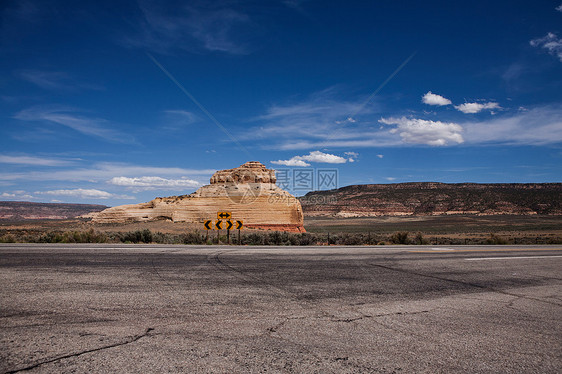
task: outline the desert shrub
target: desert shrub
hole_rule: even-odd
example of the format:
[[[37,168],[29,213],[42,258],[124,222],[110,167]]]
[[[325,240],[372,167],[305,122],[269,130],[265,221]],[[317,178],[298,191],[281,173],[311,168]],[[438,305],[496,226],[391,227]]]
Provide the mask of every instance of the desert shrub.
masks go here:
[[[78,236],[78,239],[80,243],[104,243],[108,241],[107,235],[104,233],[99,233],[97,232],[92,228],[85,232],[81,232]]]
[[[282,233],[278,231],[276,231],[268,233],[267,243],[275,245],[279,245],[286,240],[287,233]]]
[[[140,242],[146,243],[150,243],[153,241],[153,237],[152,233],[149,229],[145,229],[143,230],[138,230],[130,232],[125,233],[121,238],[121,242],[141,243]]]
[[[299,238],[299,242],[298,245],[302,246],[315,245],[317,240],[315,236],[309,233],[301,233]]]
[[[262,245],[264,242],[264,237],[262,233],[251,233],[242,237],[242,244],[253,245]]]
[[[108,236],[104,233],[99,233],[91,229],[87,231],[66,231],[64,232],[52,231],[44,233],[37,237],[29,237],[25,238],[25,242],[52,243],[104,243],[108,241]]]
[[[507,244],[508,244],[507,240],[496,235],[492,233],[491,233],[489,238],[486,239],[486,244],[502,245]]]
[[[25,242],[29,242],[48,243],[59,243],[63,241],[62,233],[58,232],[49,232],[41,234],[36,240],[28,240],[30,239],[25,240]]]
[[[15,239],[12,235],[8,234],[6,234],[0,237],[0,243],[15,243]]]
[[[205,237],[200,234],[198,230],[194,232],[190,232],[181,235],[181,243],[184,244],[204,244],[205,242]]]
[[[420,232],[418,232],[415,237],[414,242],[417,245],[425,245],[429,244],[429,241],[422,236],[424,235]]]
[[[168,233],[157,232],[152,234],[152,242],[160,244],[177,244],[181,242],[179,237],[177,235],[173,235]]]
[[[373,234],[369,233],[368,233],[365,239],[364,244],[371,245],[376,245],[378,244],[378,240],[377,239]]]
[[[349,234],[347,233],[342,235],[338,243],[338,244],[345,245],[360,245],[364,243],[364,241],[361,235],[355,234]]]
[[[393,234],[392,234],[389,239],[391,243],[396,244],[409,244],[409,238],[408,240],[409,233],[407,232],[397,232]]]

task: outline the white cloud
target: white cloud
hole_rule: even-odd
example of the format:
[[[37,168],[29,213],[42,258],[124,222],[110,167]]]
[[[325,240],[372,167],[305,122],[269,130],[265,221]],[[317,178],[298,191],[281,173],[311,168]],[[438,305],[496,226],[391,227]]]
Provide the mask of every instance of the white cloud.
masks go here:
[[[25,191],[21,190],[17,190],[15,191],[7,192],[3,192],[0,196],[0,198],[14,199],[21,200],[27,200],[35,198],[32,195]]]
[[[535,145],[558,144],[562,143],[562,105],[531,108],[525,111],[519,111],[515,114],[480,122],[470,122],[462,124],[465,130],[464,136],[467,143],[472,144],[499,143],[514,145]]]
[[[375,155],[380,159],[382,159],[384,156],[385,155],[379,154]]]
[[[373,113],[378,109],[376,102],[371,102],[368,106],[364,106],[365,100],[349,101],[336,100],[337,88],[329,88],[320,92],[315,93],[308,98],[301,102],[287,105],[274,105],[268,108],[264,115],[254,118],[254,121],[263,123],[263,125],[250,128],[243,134],[238,135],[238,139],[257,140],[264,139],[268,140],[264,148],[288,150],[313,148],[322,149],[334,144],[338,147],[353,147],[356,141],[374,136],[374,132],[368,121],[363,121],[363,117]],[[378,142],[383,143],[388,142],[389,138],[377,133]],[[352,113],[361,113],[355,115],[351,118]]]
[[[554,9],[560,12],[562,12],[562,4],[557,7]]]
[[[308,155],[300,156],[303,160],[311,162],[336,164],[345,163],[346,159],[343,157],[331,154],[320,152],[322,151],[312,151]]]
[[[483,110],[490,109],[488,110],[497,109],[501,109],[501,108],[498,103],[494,102],[482,103],[478,103],[474,102],[476,103],[465,103],[454,107],[458,110],[464,113],[469,114],[478,113],[482,111]]]
[[[318,151],[312,151],[307,155],[299,156],[295,156],[288,160],[270,161],[274,164],[289,166],[310,166],[308,162],[323,163],[338,164],[345,163],[349,160],[343,157]]]
[[[173,190],[179,190],[187,188],[198,188],[201,184],[197,181],[185,178],[177,179],[168,179],[160,177],[152,176],[134,177],[132,178],[120,176],[122,177],[115,177],[108,181],[108,183],[115,185],[133,188],[141,190],[152,190],[156,189]]]
[[[430,91],[428,91],[422,98],[422,102],[429,105],[434,105],[441,106],[450,105],[452,104],[451,100],[448,99],[440,95],[436,94],[434,94]]]
[[[224,52],[234,54],[247,54],[247,47],[235,40],[234,33],[238,33],[243,26],[250,25],[249,16],[233,8],[225,7],[225,3],[218,2],[198,6],[194,1],[179,7],[170,8],[153,1],[138,1],[143,16],[139,23],[139,34],[124,41],[130,46],[148,48],[161,53],[168,53],[174,49],[181,49],[191,51],[198,51],[203,50]]]
[[[167,123],[162,127],[167,130],[178,130],[195,123],[201,120],[198,116],[191,112],[183,110],[165,110],[164,113],[165,119],[163,120]]]
[[[75,82],[70,75],[64,72],[31,70],[23,70],[19,72],[19,76],[24,80],[34,84],[44,89],[51,90],[56,90],[73,91],[77,89],[88,89],[99,90],[103,88],[98,85]]]
[[[106,181],[114,177],[119,176],[134,177],[138,175],[155,175],[175,177],[186,175],[201,175],[209,177],[217,170],[211,169],[188,169],[173,167],[157,167],[138,165],[134,165],[123,163],[115,163],[104,162],[95,164],[91,168],[72,168],[63,170],[45,171],[33,171],[4,173],[0,172],[0,180],[16,180],[39,181],[71,181],[75,182],[80,181],[97,182]]]
[[[91,118],[77,114],[75,109],[68,108],[57,106],[36,106],[18,112],[13,118],[25,121],[38,121],[50,123],[55,123],[72,129],[85,135],[99,137],[113,142],[126,143],[135,143],[130,135],[123,134],[108,127],[115,127],[115,124],[104,119],[96,118]]]
[[[562,142],[558,134],[559,119],[562,112],[562,107],[558,106],[531,108],[526,112],[516,112],[502,109],[498,103],[482,101],[457,105],[461,109],[470,112],[486,110],[493,111],[498,110],[497,118],[490,122],[430,121],[397,118],[401,123],[393,123],[392,127],[381,125],[372,119],[377,112],[373,106],[368,107],[356,123],[334,124],[338,120],[347,117],[362,105],[352,102],[334,101],[332,90],[317,94],[302,103],[284,106],[271,106],[263,116],[258,117],[253,120],[263,122],[264,126],[251,128],[238,137],[258,144],[265,149],[291,150],[340,149],[377,148],[403,146],[416,146],[416,144],[441,145],[454,145],[463,143],[478,144],[493,142],[502,142],[517,144],[556,144]],[[311,164],[307,160],[299,158],[276,161],[278,165],[303,166]],[[504,127],[511,129],[514,122],[522,130],[517,134],[502,131]],[[478,137],[472,131],[470,141],[467,137],[467,126],[472,130],[478,128]],[[522,118],[529,123],[533,123],[534,131],[529,130],[523,125]],[[486,129],[481,123],[494,123],[494,128]],[[503,139],[496,138],[495,133],[502,133]],[[537,117],[524,116],[525,113],[531,113]],[[527,140],[520,134],[528,134]],[[546,129],[552,130],[552,134],[547,133]],[[490,132],[489,137],[486,136],[486,130]],[[385,117],[387,122],[393,118]]]
[[[134,197],[123,195],[116,195],[105,191],[94,189],[85,189],[80,188],[76,189],[64,189],[45,191],[38,191],[34,194],[44,195],[67,196],[72,197],[76,197],[84,199],[107,199],[111,198],[130,199],[134,199]]]
[[[405,143],[420,144],[424,144],[434,146],[442,146],[450,144],[459,144],[464,142],[462,135],[463,128],[459,125],[455,123],[446,123],[438,121],[434,121],[402,117],[400,118],[381,118],[378,122],[388,125],[398,125],[389,132],[393,133],[398,133]]]
[[[386,177],[385,179],[389,181],[393,181],[397,179],[394,177]]]
[[[73,163],[67,160],[54,159],[37,157],[29,156],[16,156],[0,155],[0,163],[11,164],[23,165],[46,166],[54,166],[52,167],[61,166],[67,166]]]
[[[355,162],[359,155],[357,152],[344,152],[344,154],[348,156],[348,161],[351,162]]]
[[[362,102],[341,101],[334,98],[336,92],[334,87],[315,93],[301,103],[282,105],[274,105],[268,108],[266,114],[253,119],[257,121],[264,122],[263,126],[251,129],[246,133],[245,137],[253,139],[257,138],[287,138],[294,142],[296,137],[301,137],[321,139],[344,139],[349,138],[348,132],[349,128],[357,127],[357,119],[350,117],[351,114],[361,112],[362,115],[372,113],[376,104],[365,108]]]
[[[45,89],[65,89],[68,87],[62,82],[68,80],[68,74],[61,72],[51,72],[31,70],[20,71],[21,78],[38,86]]]
[[[326,147],[370,147],[405,146],[415,144],[429,144],[434,142],[439,145],[439,138],[445,140],[449,139],[451,144],[464,143],[473,145],[492,144],[521,145],[545,145],[562,144],[562,105],[553,105],[532,108],[508,114],[504,113],[500,116],[484,121],[447,124],[439,125],[440,122],[426,121],[428,125],[421,128],[421,137],[415,137],[407,123],[412,120],[404,119],[402,125],[388,131],[384,130],[362,133],[351,139],[316,142],[312,141],[303,141],[296,143],[287,143],[286,149],[298,149],[315,147],[320,145]],[[432,130],[432,123],[438,124]],[[448,136],[440,138],[441,133]]]
[[[541,47],[548,50],[549,53],[558,57],[558,58],[562,63],[562,39],[558,38],[556,34],[549,32],[545,37],[536,39],[530,41],[530,45],[534,47]]]
[[[272,164],[288,166],[292,166],[303,167],[311,166],[311,164],[305,162],[305,161],[298,159],[294,158],[299,156],[296,156],[288,160],[283,160],[271,161]]]
[[[347,122],[351,123],[355,123],[357,122],[354,118],[350,117],[349,116],[346,120],[340,121],[335,121],[336,124],[342,124]]]

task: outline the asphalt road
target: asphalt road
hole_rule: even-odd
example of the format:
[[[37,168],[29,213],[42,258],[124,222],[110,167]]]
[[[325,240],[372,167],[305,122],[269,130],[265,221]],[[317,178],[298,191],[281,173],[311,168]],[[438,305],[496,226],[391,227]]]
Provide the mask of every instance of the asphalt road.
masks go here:
[[[0,372],[92,372],[315,373],[562,373],[562,246],[480,247],[234,247],[135,245],[30,245],[0,244]]]

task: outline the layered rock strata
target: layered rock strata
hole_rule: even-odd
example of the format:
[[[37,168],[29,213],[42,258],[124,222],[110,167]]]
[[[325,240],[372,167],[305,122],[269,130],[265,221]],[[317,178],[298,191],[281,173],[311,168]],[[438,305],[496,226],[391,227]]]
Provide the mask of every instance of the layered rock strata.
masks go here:
[[[420,182],[379,185],[354,185],[340,188],[335,190],[311,192],[300,198],[303,209],[307,216],[365,217],[380,216],[458,215],[562,215],[562,183],[496,184],[480,184],[470,183],[450,184],[431,182]]]
[[[223,211],[232,212],[232,220],[243,220],[245,227],[295,232],[304,232],[302,207],[299,201],[293,196],[276,185],[275,171],[267,168],[259,162],[253,161],[244,164],[237,168],[218,171],[211,177],[210,184],[202,187],[192,194],[187,195],[158,198],[146,203],[119,206],[107,209],[92,216],[92,223],[114,223],[137,222],[160,220],[169,220],[176,222],[202,223],[206,220],[217,220],[217,212]]]

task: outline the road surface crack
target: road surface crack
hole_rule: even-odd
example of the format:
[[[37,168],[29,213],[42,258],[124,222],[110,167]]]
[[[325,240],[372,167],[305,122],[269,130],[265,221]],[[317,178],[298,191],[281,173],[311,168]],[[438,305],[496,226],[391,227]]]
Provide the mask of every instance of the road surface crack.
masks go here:
[[[144,333],[134,336],[119,342],[104,346],[73,353],[58,356],[42,361],[36,363],[26,367],[12,370],[5,373],[10,374],[31,370],[45,364],[52,363],[64,359],[73,357],[77,357],[85,354],[99,351],[107,349],[125,345],[135,342],[144,337],[154,330],[153,328],[147,328]]]
[[[372,318],[382,317],[386,316],[405,315],[412,315],[425,313],[429,313],[431,311],[429,310],[422,310],[424,311],[402,312],[386,313],[382,314],[370,315],[362,315],[359,317],[343,319],[333,319],[330,321],[335,322],[343,322],[347,323],[354,322],[360,320]]]

